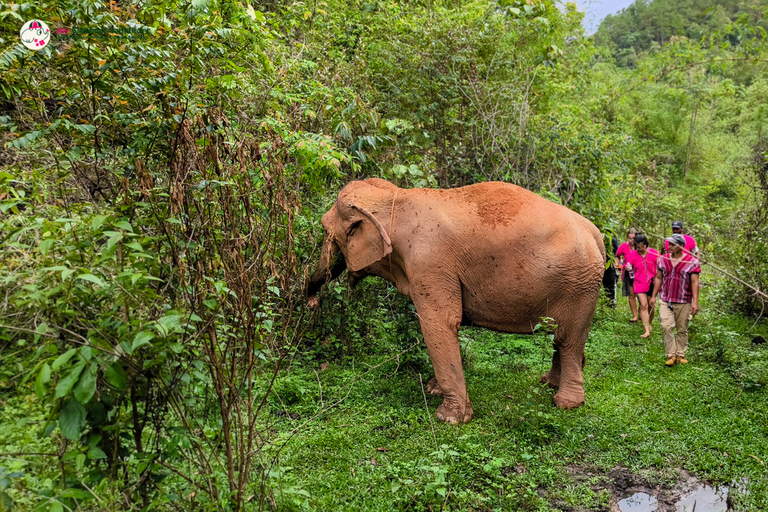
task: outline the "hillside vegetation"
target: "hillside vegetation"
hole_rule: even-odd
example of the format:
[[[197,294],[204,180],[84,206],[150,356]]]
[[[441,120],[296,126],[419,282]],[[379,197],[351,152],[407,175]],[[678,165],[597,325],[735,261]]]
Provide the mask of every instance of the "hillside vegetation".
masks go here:
[[[765,19],[764,6],[759,0],[659,0],[636,0],[633,4],[615,14],[606,16],[602,21],[594,38],[597,45],[608,48],[617,65],[624,67],[634,67],[642,55],[659,50],[672,39],[682,37],[696,41],[706,41],[713,33],[721,31],[728,24],[744,20],[753,24],[754,34],[764,38],[768,23]],[[744,35],[737,32],[727,34],[722,43],[729,45],[739,45]]]
[[[768,287],[768,64],[765,3],[640,2],[605,21],[593,39],[585,36],[575,4],[538,0],[400,2],[396,0],[289,2],[44,0],[0,7],[0,510],[476,510],[605,510],[613,497],[585,473],[607,475],[618,466],[643,474],[649,484],[671,486],[683,469],[715,483],[747,482],[733,499],[738,510],[765,509],[768,362],[761,339],[768,337],[763,294]],[[554,409],[550,392],[535,383],[550,350],[543,336],[515,337],[468,329],[460,333],[473,401],[483,413],[462,429],[431,423],[438,403],[420,393],[431,372],[412,304],[381,280],[369,279],[352,291],[343,277],[325,287],[317,313],[305,308],[304,280],[318,259],[324,232],[319,219],[349,180],[376,176],[404,187],[451,187],[491,180],[513,182],[583,214],[609,237],[635,225],[659,247],[673,220],[682,220],[709,262],[702,280],[702,314],[694,321],[691,365],[676,373],[664,372],[659,325],[649,343],[639,343],[639,330],[627,323],[626,299],[615,312],[601,302],[587,350],[587,407],[570,412]],[[36,18],[52,28],[51,42],[39,52],[26,49],[18,39],[21,25]]]

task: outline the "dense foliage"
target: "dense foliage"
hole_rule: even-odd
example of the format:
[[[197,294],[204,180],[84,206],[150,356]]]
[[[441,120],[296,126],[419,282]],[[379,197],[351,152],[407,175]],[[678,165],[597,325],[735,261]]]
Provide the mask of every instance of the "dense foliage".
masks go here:
[[[516,183],[582,213],[608,234],[635,224],[654,237],[666,234],[671,219],[682,219],[713,263],[764,291],[768,286],[768,95],[765,6],[758,2],[639,2],[604,22],[594,39],[585,38],[576,6],[543,0],[401,2],[397,0],[239,3],[215,0],[163,3],[66,0],[0,5],[0,407],[9,414],[0,423],[0,508],[168,510],[181,506],[201,510],[318,507],[283,458],[295,456],[295,441],[313,421],[343,404],[351,385],[332,385],[336,395],[324,402],[317,363],[352,364],[385,345],[412,375],[430,372],[426,353],[414,349],[420,336],[412,305],[378,282],[366,282],[353,294],[343,281],[328,285],[321,315],[304,310],[303,281],[323,238],[319,219],[345,181],[377,175],[403,186],[450,187],[492,179]],[[404,508],[483,506],[470,488],[449,500],[443,466],[455,452],[435,445],[436,463],[405,462],[391,477],[412,485],[411,472],[429,476],[417,500],[396,501]],[[713,337],[705,355],[743,389],[762,389],[768,382],[765,360],[746,347],[729,356],[721,344],[739,338],[712,319]],[[741,314],[758,330],[764,327],[764,300],[747,287],[710,274],[706,294],[719,310]],[[28,51],[18,40],[19,27],[29,19],[43,19],[55,33],[44,50]],[[524,508],[541,502],[530,480],[522,479],[513,503]],[[538,430],[523,452],[552,441]],[[320,406],[309,409],[308,389],[320,386]],[[300,425],[290,407],[303,408]]]
[[[625,67],[634,67],[645,53],[659,50],[674,37],[683,37],[697,41],[705,40],[728,24],[740,20],[749,20],[753,28],[753,32],[745,37],[765,37],[765,31],[768,27],[765,15],[763,3],[758,0],[655,0],[636,0],[633,4],[615,14],[606,16],[602,21],[594,37],[596,44],[608,48],[617,65]],[[742,42],[743,34],[733,33],[727,39],[728,44],[737,45]]]

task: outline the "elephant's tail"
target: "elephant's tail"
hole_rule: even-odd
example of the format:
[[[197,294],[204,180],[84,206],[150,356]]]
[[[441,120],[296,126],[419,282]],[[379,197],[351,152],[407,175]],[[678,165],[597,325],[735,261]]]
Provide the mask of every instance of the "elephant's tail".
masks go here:
[[[596,266],[599,265],[599,270],[598,274],[602,277],[605,267],[607,255],[605,247],[602,236],[598,228],[592,223],[588,221],[589,223],[590,232],[598,250],[600,255],[600,261],[596,262]]]

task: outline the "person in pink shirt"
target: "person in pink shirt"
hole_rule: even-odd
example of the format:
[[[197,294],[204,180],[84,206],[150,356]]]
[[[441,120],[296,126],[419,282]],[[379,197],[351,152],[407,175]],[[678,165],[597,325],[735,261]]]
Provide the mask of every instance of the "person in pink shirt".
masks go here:
[[[644,234],[640,233],[635,235],[634,242],[636,249],[627,256],[625,268],[633,273],[634,291],[640,303],[640,308],[639,312],[645,331],[641,338],[648,338],[651,333],[651,323],[654,317],[655,309],[649,308],[650,301],[653,291],[654,280],[657,272],[657,262],[660,255],[655,249],[649,247],[648,239]]]
[[[629,322],[636,322],[638,319],[638,314],[636,298],[633,285],[632,273],[625,268],[626,259],[633,250],[635,250],[634,239],[637,232],[636,228],[631,228],[626,232],[627,240],[625,243],[621,244],[616,252],[616,268],[621,269],[622,285],[622,296],[629,297],[629,304],[633,317]]]
[[[683,253],[686,254],[698,255],[699,250],[696,242],[694,238],[688,235],[682,233],[683,227],[683,223],[678,220],[672,223],[672,230],[673,234],[678,234],[682,235],[685,240],[685,245],[683,248]],[[665,239],[664,252],[665,254],[669,253],[669,239]]]

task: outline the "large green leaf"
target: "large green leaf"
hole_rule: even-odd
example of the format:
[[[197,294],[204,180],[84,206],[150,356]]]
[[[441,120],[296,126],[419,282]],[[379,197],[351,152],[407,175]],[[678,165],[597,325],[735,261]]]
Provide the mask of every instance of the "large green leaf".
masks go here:
[[[0,491],[0,511],[4,512],[12,510],[14,503],[10,496],[7,495],[4,491]]]
[[[42,400],[45,393],[45,385],[50,381],[51,375],[51,368],[46,362],[41,369],[36,380],[35,387],[35,391],[38,398]]]
[[[114,223],[114,226],[118,227],[127,231],[128,231],[132,232],[133,230],[131,225],[126,221],[119,221]]]
[[[56,388],[55,397],[58,398],[66,396],[71,390],[85,366],[86,362],[80,362],[65,376],[58,381]]]
[[[181,315],[173,314],[175,315],[168,315],[158,319],[157,324],[158,331],[161,336],[167,336],[176,328],[180,325],[180,321]]]
[[[52,238],[50,238],[42,241],[39,246],[39,249],[42,255],[46,255],[55,242],[56,240]]]
[[[117,360],[108,366],[105,372],[105,377],[108,383],[118,389],[122,390],[126,388],[127,379],[125,371],[122,366]]]
[[[135,337],[131,349],[131,353],[141,346],[151,343],[149,342],[156,336],[152,333],[147,331],[140,331]]]
[[[51,369],[55,371],[71,359],[71,357],[75,355],[76,349],[73,348],[58,357],[51,365]]]
[[[92,218],[92,229],[95,231],[99,229],[104,223],[107,218],[107,216],[101,215],[97,215]]]
[[[96,390],[96,375],[92,364],[87,368],[83,371],[77,384],[74,389],[73,395],[81,404],[85,404],[89,402]]]
[[[104,286],[104,284],[102,280],[96,276],[92,274],[86,273],[88,274],[83,274],[79,275],[76,279],[82,279],[91,282],[100,286]]]
[[[85,422],[86,412],[83,406],[78,401],[73,398],[68,398],[61,411],[59,426],[64,436],[73,441],[78,440],[82,428]]]
[[[104,451],[97,447],[94,447],[89,450],[88,454],[88,458],[92,460],[102,459],[106,459],[107,457]]]

